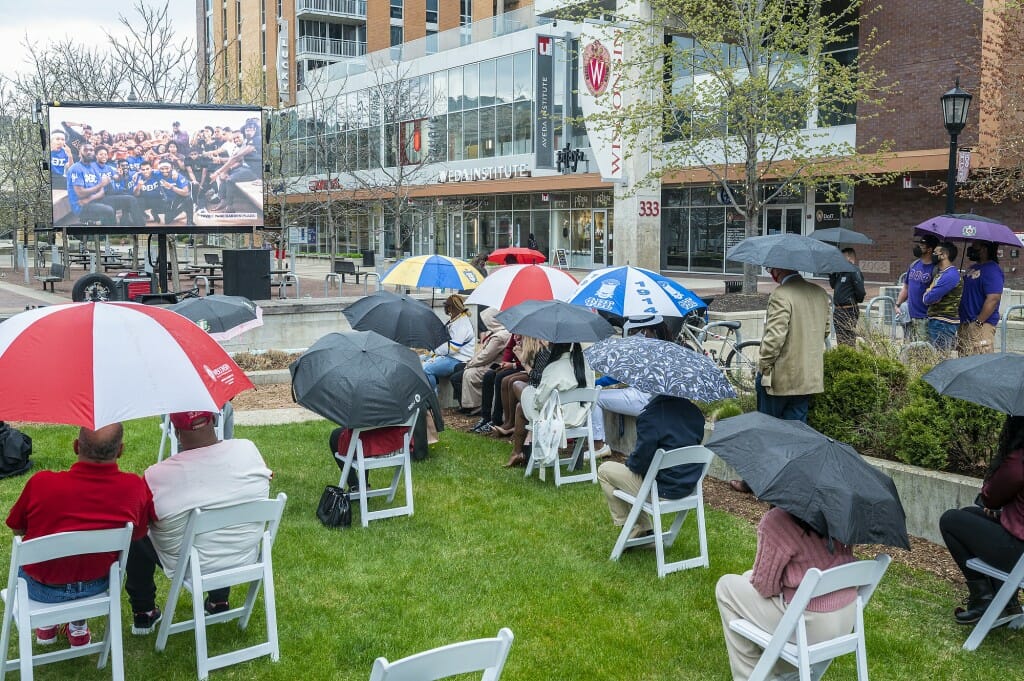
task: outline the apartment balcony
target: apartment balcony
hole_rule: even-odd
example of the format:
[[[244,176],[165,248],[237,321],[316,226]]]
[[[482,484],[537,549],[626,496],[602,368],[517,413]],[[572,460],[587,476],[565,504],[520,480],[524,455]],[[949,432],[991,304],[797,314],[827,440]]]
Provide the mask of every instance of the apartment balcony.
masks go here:
[[[367,0],[296,0],[296,18],[325,21],[334,23],[357,24],[365,24],[367,16]]]
[[[339,59],[363,57],[366,53],[366,43],[348,40],[315,37],[309,36],[302,36],[297,39],[296,50],[296,59],[312,59],[334,61]]]

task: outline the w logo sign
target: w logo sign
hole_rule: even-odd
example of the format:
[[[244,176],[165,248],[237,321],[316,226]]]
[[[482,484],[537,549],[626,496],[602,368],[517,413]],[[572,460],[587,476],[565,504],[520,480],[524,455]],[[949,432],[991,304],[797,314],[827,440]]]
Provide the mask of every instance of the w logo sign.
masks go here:
[[[611,61],[609,51],[596,39],[585,47],[581,61],[583,69],[583,79],[591,95],[596,97],[602,94],[607,88],[610,76]]]

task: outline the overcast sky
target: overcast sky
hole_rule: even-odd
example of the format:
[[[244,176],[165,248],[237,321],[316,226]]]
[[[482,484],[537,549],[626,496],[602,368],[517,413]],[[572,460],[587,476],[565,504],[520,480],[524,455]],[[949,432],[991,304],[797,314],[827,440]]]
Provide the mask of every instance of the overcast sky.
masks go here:
[[[98,42],[104,40],[104,30],[114,34],[121,33],[123,29],[118,19],[119,14],[131,19],[137,18],[133,0],[0,0],[0,73],[8,75],[25,69],[25,51],[23,45],[26,35],[32,43],[43,44],[69,36],[86,43],[93,35]],[[176,32],[183,38],[195,39],[196,0],[169,0],[169,15]],[[163,0],[143,0],[148,5],[158,7],[163,4]]]

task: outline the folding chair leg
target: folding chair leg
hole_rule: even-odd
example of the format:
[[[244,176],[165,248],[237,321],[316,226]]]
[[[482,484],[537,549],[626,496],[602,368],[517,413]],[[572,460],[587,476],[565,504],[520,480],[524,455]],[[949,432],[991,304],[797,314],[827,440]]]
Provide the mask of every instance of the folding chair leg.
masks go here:
[[[976,650],[993,627],[1013,595],[1019,589],[1019,585],[1007,579],[995,595],[979,621],[975,626],[967,640],[963,645],[963,649],[970,651]]]
[[[251,615],[259,591],[260,581],[250,583],[246,598],[243,607],[243,615],[239,618],[238,627],[243,630],[247,628]]]
[[[20,679],[30,681],[34,678],[33,676],[32,643],[33,631],[27,617],[20,624],[18,629],[19,641],[20,671]],[[26,599],[27,599],[27,586],[26,588]],[[24,600],[21,602],[28,602]]]
[[[197,565],[193,563],[190,567],[192,572],[192,591],[191,595],[196,647],[196,656],[198,677],[200,681],[205,681],[209,675],[209,659],[207,645],[205,608],[203,603],[204,591],[202,586],[201,575]]]
[[[272,661],[277,662],[280,656],[276,615],[276,597],[271,557],[267,555],[265,565],[265,574],[263,582],[265,617],[270,649],[270,657]]]

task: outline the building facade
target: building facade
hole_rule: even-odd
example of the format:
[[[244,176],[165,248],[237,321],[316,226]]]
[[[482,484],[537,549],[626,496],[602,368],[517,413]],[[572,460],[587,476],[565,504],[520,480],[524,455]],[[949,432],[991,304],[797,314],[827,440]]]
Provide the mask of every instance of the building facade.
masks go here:
[[[665,178],[649,197],[626,196],[619,184],[597,170],[595,137],[579,124],[580,67],[577,55],[584,25],[553,20],[554,2],[541,2],[509,11],[508,5],[480,8],[482,18],[444,30],[442,22],[418,24],[421,1],[401,3],[402,41],[396,42],[396,11],[388,16],[389,40],[369,28],[365,59],[356,69],[329,67],[280,115],[287,142],[283,169],[292,189],[284,199],[318,236],[306,247],[325,248],[327,227],[340,230],[349,250],[372,249],[386,257],[435,252],[465,258],[506,245],[525,245],[532,236],[542,251],[572,267],[593,268],[627,263],[688,272],[737,273],[742,266],[725,260],[725,250],[744,237],[744,221],[717,184],[699,170]],[[978,115],[981,53],[987,27],[984,13],[960,3],[929,3],[927,25],[920,25],[921,2],[891,1],[864,16],[859,33],[890,44],[876,59],[898,86],[882,110],[863,110],[836,125],[836,132],[863,146],[880,139],[893,143],[884,167],[901,178],[889,186],[851,188],[840,203],[815,186],[777,195],[762,217],[761,232],[810,234],[816,229],[843,226],[868,234],[876,244],[857,248],[867,278],[893,282],[909,262],[914,225],[944,212],[945,198],[925,189],[945,178],[950,141],[943,126],[939,98],[957,76],[976,99],[960,145],[971,148],[988,122]],[[1018,205],[979,205],[958,201],[958,212],[977,211],[1024,232]],[[328,197],[356,205],[332,224],[297,206],[322,205]],[[406,110],[386,106],[382,83],[399,81],[404,100],[420,102]],[[1019,249],[1006,247],[999,258],[1010,276],[1019,264]],[[844,48],[856,55],[857,39]],[[375,13],[388,3],[372,3]]]

